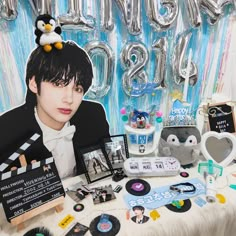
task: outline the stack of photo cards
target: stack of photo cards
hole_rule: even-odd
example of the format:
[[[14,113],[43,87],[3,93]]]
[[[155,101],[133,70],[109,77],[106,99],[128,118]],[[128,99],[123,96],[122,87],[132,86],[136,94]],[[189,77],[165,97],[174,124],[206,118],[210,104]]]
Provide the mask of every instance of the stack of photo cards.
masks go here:
[[[107,185],[109,186],[105,186],[93,188],[94,191],[93,191],[92,195],[93,199],[93,203],[96,204],[98,204],[106,202],[111,200],[116,199],[116,197],[114,193],[111,185]]]
[[[114,170],[118,169],[123,167],[123,164],[126,159],[129,158],[127,139],[126,135],[120,134],[122,135],[116,135],[105,138],[101,144],[99,145],[92,146],[78,150],[82,157],[85,173],[88,183],[92,183],[96,181],[100,180],[113,175]]]
[[[82,236],[86,234],[86,233],[89,229],[88,227],[77,222],[78,223],[75,223],[69,230],[69,231],[65,232],[67,233],[63,235],[65,236]]]
[[[91,189],[90,190],[89,186],[82,181],[80,181],[80,182],[73,185],[65,189],[67,195],[70,197],[77,203],[84,199],[88,196],[91,195],[89,194],[95,191]]]

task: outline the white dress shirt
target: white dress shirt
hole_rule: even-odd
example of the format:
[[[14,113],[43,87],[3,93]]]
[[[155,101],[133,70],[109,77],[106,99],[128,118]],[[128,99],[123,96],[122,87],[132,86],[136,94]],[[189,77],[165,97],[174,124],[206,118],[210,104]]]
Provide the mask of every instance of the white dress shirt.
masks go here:
[[[69,122],[66,123],[63,128],[59,131],[51,128],[42,123],[42,122],[38,116],[36,108],[35,109],[35,117],[42,131],[43,135],[43,142],[47,149],[51,152],[55,162],[59,175],[61,179],[71,176],[75,175],[75,170],[76,164],[74,151],[72,139],[75,131],[75,126],[70,126]]]

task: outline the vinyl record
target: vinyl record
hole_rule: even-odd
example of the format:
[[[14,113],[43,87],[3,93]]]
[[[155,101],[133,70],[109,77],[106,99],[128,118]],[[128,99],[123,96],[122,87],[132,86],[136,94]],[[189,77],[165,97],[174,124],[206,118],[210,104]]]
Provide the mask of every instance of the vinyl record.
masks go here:
[[[75,210],[73,211],[79,212],[83,210],[84,209],[84,205],[83,204],[79,204],[79,203],[75,205],[74,205],[73,209]]]
[[[179,208],[175,206],[172,204],[170,204],[166,205],[167,208],[172,211],[180,213],[188,211],[191,207],[192,204],[191,203],[190,199],[186,199],[188,200],[183,200],[183,205]]]
[[[128,192],[133,195],[137,196],[141,196],[145,195],[150,192],[151,187],[149,183],[144,180],[140,179],[131,179],[133,180],[129,180],[126,184],[126,188],[127,192]]]
[[[107,219],[105,222],[101,222],[101,215],[93,219],[93,220],[90,224],[90,232],[92,235],[93,236],[113,236],[117,235],[120,229],[120,224],[119,220],[115,217],[111,215],[106,215]]]
[[[34,228],[24,234],[23,236],[31,236],[40,235],[49,236],[53,236],[49,231],[47,228],[43,227],[36,227],[38,228]]]
[[[184,178],[190,177],[189,176],[189,174],[188,173],[184,171],[185,172],[180,172],[180,176]]]

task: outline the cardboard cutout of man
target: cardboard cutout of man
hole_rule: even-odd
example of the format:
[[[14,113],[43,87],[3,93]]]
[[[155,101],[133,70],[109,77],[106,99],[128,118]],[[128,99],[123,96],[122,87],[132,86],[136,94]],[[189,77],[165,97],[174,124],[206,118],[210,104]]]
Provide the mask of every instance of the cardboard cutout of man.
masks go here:
[[[2,163],[26,141],[34,134],[37,133],[41,135],[39,139],[26,150],[24,154],[28,164],[33,160],[39,161],[53,156],[60,176],[61,178],[84,173],[81,156],[79,156],[78,149],[92,145],[98,144],[102,139],[109,136],[109,126],[105,114],[103,106],[99,103],[83,100],[83,96],[87,91],[92,83],[93,74],[91,61],[87,53],[75,43],[71,41],[63,42],[63,50],[53,49],[50,53],[45,52],[41,46],[37,47],[31,54],[28,60],[26,71],[26,78],[27,90],[26,99],[24,104],[3,114],[0,118],[0,164]],[[20,167],[20,163],[17,159],[7,170],[12,166]]]

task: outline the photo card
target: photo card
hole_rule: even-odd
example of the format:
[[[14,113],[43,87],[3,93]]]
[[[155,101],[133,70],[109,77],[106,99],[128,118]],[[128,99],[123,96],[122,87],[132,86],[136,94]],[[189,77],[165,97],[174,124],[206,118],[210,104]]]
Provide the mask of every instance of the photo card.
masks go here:
[[[89,186],[82,181],[81,181],[77,183],[73,185],[72,185],[65,189],[67,195],[73,200],[77,203],[86,198],[93,192],[93,190],[89,188]]]
[[[98,204],[106,202],[111,200],[116,199],[116,197],[112,188],[112,185],[106,185],[108,186],[104,186],[93,188],[93,190],[94,190],[92,194],[93,199],[93,203],[96,204]]]
[[[73,227],[69,230],[70,231],[66,233],[65,236],[82,236],[86,234],[86,233],[89,229],[88,227],[77,222],[77,223],[73,225]]]
[[[85,170],[85,175],[89,184],[107,177],[112,176],[113,172],[113,170],[110,162],[106,153],[99,144],[91,147],[80,150],[82,157]]]
[[[107,154],[109,160],[111,164],[113,169],[119,169],[123,167],[123,164],[126,159],[129,158],[128,146],[127,142],[127,138],[125,134],[121,134],[119,135],[115,135],[104,139],[104,147]]]

